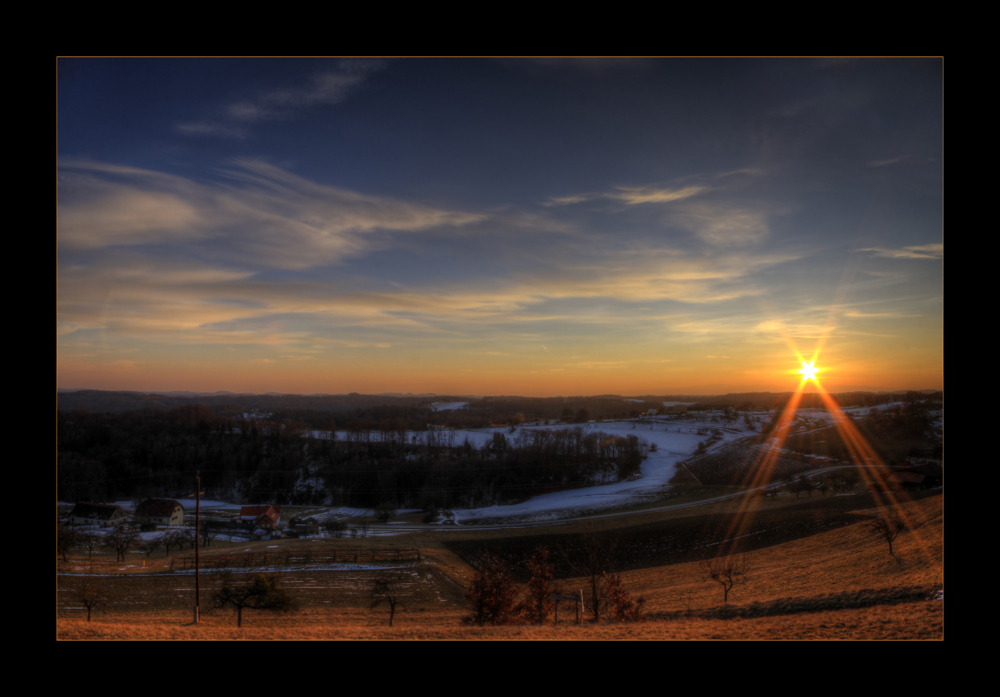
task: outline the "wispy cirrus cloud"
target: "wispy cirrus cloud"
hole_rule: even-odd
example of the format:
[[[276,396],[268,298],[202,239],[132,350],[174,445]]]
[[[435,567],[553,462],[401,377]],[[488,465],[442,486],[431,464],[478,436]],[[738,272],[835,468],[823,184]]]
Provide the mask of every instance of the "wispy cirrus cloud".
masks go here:
[[[906,314],[898,312],[867,313],[858,311],[849,311],[844,314],[845,317],[859,319],[884,319],[907,318],[921,316],[916,314]]]
[[[908,158],[906,156],[901,156],[883,160],[877,160],[869,161],[868,166],[875,168],[889,166],[900,162]]]
[[[707,192],[710,187],[693,185],[675,188],[651,186],[629,187],[616,187],[612,190],[607,192],[582,194],[551,198],[544,202],[544,206],[557,206],[570,205],[596,199],[606,199],[619,201],[628,205],[634,205],[648,203],[664,203],[686,199]]]
[[[630,309],[651,319],[663,309],[648,311],[646,302],[669,301],[706,306],[759,294],[760,288],[749,278],[758,271],[800,258],[800,253],[726,248],[766,234],[766,216],[744,210],[698,204],[678,209],[674,223],[689,227],[714,247],[708,251],[669,246],[665,240],[578,231],[572,223],[515,208],[488,212],[452,210],[319,184],[259,160],[233,160],[217,173],[219,181],[195,181],[158,172],[87,161],[64,162],[61,169],[58,244],[60,258],[56,332],[85,342],[89,331],[166,343],[286,346],[281,360],[296,361],[325,348],[386,348],[412,336],[466,337],[508,328],[604,325],[623,322],[617,314],[627,304],[644,303]],[[455,260],[456,278],[442,277],[419,262],[443,252]],[[667,198],[662,188],[639,187],[620,194],[636,198]]]
[[[646,203],[662,203],[676,201],[696,196],[709,190],[706,186],[688,186],[676,189],[649,187],[618,187],[617,192],[610,194],[610,197],[624,202],[630,205]]]
[[[937,260],[943,258],[943,244],[938,243],[924,245],[908,246],[895,249],[891,249],[875,247],[861,249],[860,251],[869,252],[873,253],[875,256],[902,259],[922,259]]]
[[[767,238],[770,232],[769,217],[764,211],[717,204],[697,204],[691,203],[672,213],[671,218],[675,223],[692,231],[705,242],[716,247],[743,247],[758,243]]]
[[[200,183],[156,172],[72,160],[61,164],[58,242],[61,249],[80,250],[126,245],[199,243],[199,256],[235,263],[282,268],[306,268],[357,256],[386,243],[373,235],[378,232],[410,232],[445,226],[460,226],[484,219],[484,215],[442,209],[387,197],[370,195],[316,183],[259,160],[235,160],[220,172],[230,183]]]
[[[706,306],[759,293],[747,275],[796,258],[786,254],[734,254],[707,258],[649,251],[603,255],[600,262],[582,259],[569,263],[552,260],[544,267],[499,279],[476,279],[460,282],[424,282],[419,289],[373,292],[334,282],[306,279],[295,274],[279,279],[264,279],[250,272],[147,258],[137,249],[125,248],[106,252],[95,262],[62,265],[57,298],[57,326],[61,336],[87,329],[123,335],[146,336],[173,343],[291,344],[299,350],[325,346],[387,346],[393,339],[416,332],[460,337],[476,334],[484,328],[530,323],[570,325],[621,323],[618,306],[603,307],[604,302],[628,303],[670,300]],[[343,339],[348,327],[358,338]]]
[[[185,135],[206,136],[220,136],[230,138],[243,139],[249,136],[249,129],[244,126],[214,121],[198,121],[194,122],[188,122],[178,123],[174,125],[175,130]]]
[[[249,136],[250,128],[255,123],[293,118],[297,113],[309,108],[343,102],[363,85],[370,75],[385,68],[387,62],[377,59],[345,59],[337,62],[333,69],[315,75],[302,84],[292,87],[263,91],[249,98],[228,103],[212,116],[199,120],[175,123],[175,130],[187,135],[209,135],[242,138]]]

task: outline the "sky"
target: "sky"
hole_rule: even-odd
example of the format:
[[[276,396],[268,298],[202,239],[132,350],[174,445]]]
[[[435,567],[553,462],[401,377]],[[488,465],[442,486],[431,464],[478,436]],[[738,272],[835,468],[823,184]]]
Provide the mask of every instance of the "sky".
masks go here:
[[[57,387],[71,389],[322,394],[401,392],[476,395],[708,394],[797,388],[802,360],[813,360],[826,389],[943,389],[942,60],[938,59],[639,59],[565,58],[58,59],[57,226]]]

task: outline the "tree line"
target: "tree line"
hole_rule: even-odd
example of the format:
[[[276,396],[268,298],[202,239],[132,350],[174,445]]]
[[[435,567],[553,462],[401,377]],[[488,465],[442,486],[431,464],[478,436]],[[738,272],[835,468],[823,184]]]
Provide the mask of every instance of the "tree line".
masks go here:
[[[114,414],[79,411],[58,413],[58,497],[65,501],[103,501],[133,498],[138,491],[144,496],[175,498],[188,495],[193,485],[195,469],[200,471],[207,498],[232,498],[290,504],[329,504],[370,508],[386,502],[400,508],[428,508],[474,507],[515,502],[550,491],[622,480],[638,472],[649,446],[637,436],[624,437],[580,429],[520,430],[509,434],[497,433],[480,448],[465,439],[458,443],[453,432],[351,431],[342,438],[304,438],[301,431],[265,421],[225,419],[196,404],[166,411],[152,410]]]

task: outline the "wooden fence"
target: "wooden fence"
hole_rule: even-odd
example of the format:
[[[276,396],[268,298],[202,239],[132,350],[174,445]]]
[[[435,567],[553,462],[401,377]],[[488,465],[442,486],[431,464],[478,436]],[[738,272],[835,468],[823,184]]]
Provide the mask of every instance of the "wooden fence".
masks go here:
[[[265,550],[257,552],[220,555],[202,556],[200,562],[200,569],[235,569],[259,567],[298,566],[355,563],[371,563],[421,562],[421,555],[419,549],[379,549],[377,550],[336,550],[320,553],[306,551],[284,550]],[[187,555],[177,560],[180,570],[195,569],[195,555]]]

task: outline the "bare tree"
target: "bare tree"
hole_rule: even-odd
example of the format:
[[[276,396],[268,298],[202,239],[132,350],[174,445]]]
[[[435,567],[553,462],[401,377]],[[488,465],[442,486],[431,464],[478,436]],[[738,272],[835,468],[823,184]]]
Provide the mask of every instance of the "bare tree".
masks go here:
[[[366,538],[368,534],[370,526],[370,522],[366,519],[362,519],[355,528],[361,538]]]
[[[125,555],[130,549],[136,545],[140,538],[139,531],[136,527],[130,524],[124,524],[114,528],[104,536],[104,544],[108,547],[116,552],[116,561],[125,561]]]
[[[70,590],[70,594],[74,599],[82,604],[87,610],[87,622],[91,621],[92,610],[97,607],[108,604],[110,597],[106,584],[103,580],[92,577],[86,577],[83,581]]]
[[[606,606],[609,589],[610,575],[615,570],[620,544],[618,535],[611,533],[600,533],[592,527],[579,536],[580,546],[575,550],[576,554],[570,555],[563,551],[567,563],[580,574],[586,577],[590,590],[590,596],[587,606],[595,622],[600,620],[601,615]]]
[[[853,490],[858,480],[858,475],[856,470],[847,470],[832,473],[832,485],[836,491],[848,491]]]
[[[79,546],[81,534],[73,528],[67,525],[59,525],[57,529],[57,552],[61,555],[64,562],[67,562],[67,554],[70,549]]]
[[[143,538],[138,545],[140,550],[146,553],[147,558],[162,546],[162,541],[161,536],[158,535],[147,538]]]
[[[237,579],[227,574],[223,579],[221,587],[212,595],[211,607],[220,609],[233,606],[237,612],[238,627],[241,626],[243,609],[274,612],[291,612],[297,609],[296,602],[286,590],[281,588],[276,574],[257,573],[247,578]]]
[[[79,547],[88,551],[88,559],[92,561],[92,555],[95,549],[103,545],[104,541],[103,536],[90,532],[84,532],[79,534]]]
[[[752,567],[751,558],[745,554],[720,557],[702,563],[701,567],[707,579],[713,580],[723,586],[724,593],[724,603],[728,603],[728,594],[736,584],[746,583]]]
[[[394,503],[388,502],[382,502],[374,509],[375,517],[382,521],[382,523],[386,523],[397,514],[397,509]]]
[[[200,529],[203,546],[210,546],[211,542],[218,536],[220,528],[222,527],[219,521],[209,519],[200,524]]]
[[[382,604],[387,604],[389,608],[389,625],[393,626],[393,620],[397,605],[402,607],[406,607],[400,598],[405,577],[400,574],[380,573],[373,580],[369,590],[370,610],[374,610]]]
[[[888,543],[890,555],[895,558],[893,547],[893,542],[906,528],[906,524],[897,510],[892,509],[887,512],[881,514],[869,520],[865,523],[865,527],[876,535],[882,538]]]
[[[160,544],[165,550],[165,555],[169,556],[172,547],[177,547],[179,543],[176,535],[176,531],[168,531],[159,535],[158,537]]]
[[[818,488],[815,482],[804,475],[800,475],[795,479],[790,478],[787,485],[787,488],[790,492],[795,493],[797,499],[799,498],[801,493],[807,493],[810,498],[813,491]]]
[[[193,549],[196,541],[195,537],[195,533],[193,529],[185,528],[173,530],[170,534],[174,544],[181,550],[184,546],[186,544]]]

